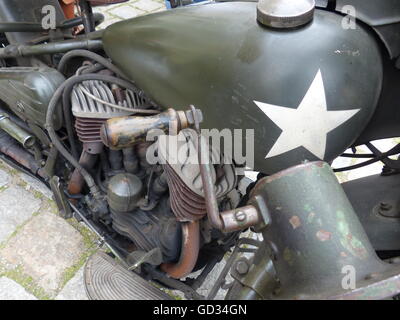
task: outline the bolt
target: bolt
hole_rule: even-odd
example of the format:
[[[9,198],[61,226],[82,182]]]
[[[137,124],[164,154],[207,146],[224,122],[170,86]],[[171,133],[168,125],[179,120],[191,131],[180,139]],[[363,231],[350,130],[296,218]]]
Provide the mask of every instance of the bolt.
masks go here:
[[[239,222],[244,222],[246,219],[247,218],[245,212],[241,211],[237,211],[235,214],[235,219]]]
[[[235,269],[238,274],[243,275],[247,274],[249,267],[245,260],[238,260],[235,265]]]
[[[381,202],[380,205],[380,209],[383,210],[387,211],[392,209],[392,205],[386,202]]]

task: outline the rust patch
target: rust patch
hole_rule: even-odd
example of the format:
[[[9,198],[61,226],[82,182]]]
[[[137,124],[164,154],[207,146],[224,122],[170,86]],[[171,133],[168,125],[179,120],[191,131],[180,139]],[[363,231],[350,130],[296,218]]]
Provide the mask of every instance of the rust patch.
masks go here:
[[[343,252],[340,252],[341,257],[346,258],[348,255],[346,253],[342,251]]]
[[[308,223],[312,223],[314,219],[315,215],[315,214],[316,213],[312,212],[308,215],[307,219]]]
[[[338,230],[340,234],[340,241],[341,245],[349,251],[352,255],[357,257],[360,259],[364,259],[368,257],[368,252],[364,246],[363,242],[356,237],[351,234],[350,228],[345,216],[344,212],[339,210],[336,214],[337,214],[338,224]]]
[[[323,230],[319,230],[316,234],[317,238],[321,241],[323,242],[331,239],[331,234],[332,236],[331,232],[330,232]]]
[[[289,220],[290,224],[292,225],[293,229],[296,229],[301,226],[301,221],[299,217],[297,216],[292,216]]]

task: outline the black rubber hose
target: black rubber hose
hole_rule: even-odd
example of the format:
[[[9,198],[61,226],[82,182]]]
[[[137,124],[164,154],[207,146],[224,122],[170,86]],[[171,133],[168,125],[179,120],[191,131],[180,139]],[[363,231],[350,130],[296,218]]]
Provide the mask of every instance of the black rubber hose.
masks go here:
[[[74,50],[67,52],[69,53],[64,54],[59,63],[58,67],[58,71],[62,73],[64,73],[64,71],[65,67],[69,60],[75,57],[84,57],[93,60],[102,65],[114,73],[122,78],[127,79],[128,79],[124,73],[107,59],[96,53],[86,50],[76,49],[78,50]]]
[[[91,191],[96,198],[100,196],[99,189],[90,173],[80,165],[78,161],[62,144],[54,128],[54,113],[61,97],[64,91],[84,81],[96,80],[111,83],[113,83],[130,90],[143,97],[143,92],[139,90],[131,83],[122,79],[106,75],[98,74],[85,74],[83,75],[73,76],[62,83],[60,87],[58,87],[49,103],[46,118],[46,128],[53,144],[64,157],[68,161],[80,172]]]
[[[105,69],[105,67],[101,64],[97,63],[89,67],[84,69],[85,70],[82,70],[81,74],[85,74],[96,73],[100,71],[101,70]]]
[[[79,156],[77,146],[75,140],[74,134],[72,113],[70,100],[73,86],[70,88],[65,88],[63,92],[62,97],[63,115],[65,120],[65,124],[67,131],[68,139],[73,157],[77,160],[79,160]]]

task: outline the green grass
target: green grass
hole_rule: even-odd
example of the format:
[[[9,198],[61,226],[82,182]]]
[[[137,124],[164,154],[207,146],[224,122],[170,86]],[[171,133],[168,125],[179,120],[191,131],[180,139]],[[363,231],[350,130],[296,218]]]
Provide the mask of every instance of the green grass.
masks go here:
[[[66,269],[63,274],[60,288],[62,288],[66,285],[68,281],[72,279],[79,270],[85,263],[88,258],[98,249],[96,242],[97,236],[84,225],[80,223],[73,218],[67,220],[68,223],[73,227],[81,234],[85,248],[85,252],[81,255],[78,261],[72,266]]]
[[[22,267],[18,267],[10,270],[3,271],[5,272],[0,273],[0,277],[2,277],[3,276],[13,280],[19,284],[36,297],[41,300],[52,300],[53,298],[48,295],[43,288],[42,288],[36,284],[32,277],[29,276],[24,273]]]

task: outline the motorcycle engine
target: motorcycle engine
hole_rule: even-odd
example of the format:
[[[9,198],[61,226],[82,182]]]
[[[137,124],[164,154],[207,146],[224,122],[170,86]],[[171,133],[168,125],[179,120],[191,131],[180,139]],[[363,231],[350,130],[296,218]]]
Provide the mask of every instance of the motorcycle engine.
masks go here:
[[[135,93],[100,81],[86,81],[74,87],[71,97],[72,111],[75,118],[75,129],[83,148],[80,160],[81,165],[93,172],[97,183],[106,195],[110,215],[98,217],[116,233],[134,244],[134,250],[148,252],[159,247],[162,257],[162,263],[173,263],[179,261],[182,247],[182,223],[197,220],[200,224],[200,246],[208,255],[212,246],[221,257],[226,250],[224,241],[220,240],[226,236],[219,231],[213,230],[207,221],[205,200],[202,190],[199,165],[171,164],[167,162],[151,164],[147,161],[146,154],[150,147],[157,150],[165,156],[166,149],[161,142],[143,142],[121,150],[112,150],[103,144],[100,135],[101,126],[109,119],[132,115],[136,108],[144,109],[149,106],[149,102]],[[221,164],[214,168],[213,177],[216,187],[216,193],[222,209],[230,209],[237,205],[239,197],[235,188],[237,183],[234,166]],[[83,187],[78,175],[75,171],[70,180],[68,189],[71,194],[79,193]],[[194,138],[189,128],[185,133],[186,137],[184,144],[193,146]],[[198,259],[204,262],[209,258],[200,255]],[[196,149],[189,156],[197,156]],[[115,105],[123,107],[117,109]]]

